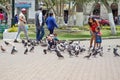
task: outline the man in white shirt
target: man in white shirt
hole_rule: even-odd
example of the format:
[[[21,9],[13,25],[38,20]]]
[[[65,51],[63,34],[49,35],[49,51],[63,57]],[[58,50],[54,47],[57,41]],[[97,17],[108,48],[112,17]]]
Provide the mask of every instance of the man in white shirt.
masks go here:
[[[41,41],[45,33],[44,30],[43,25],[44,27],[44,18],[42,12],[42,7],[40,7],[36,13],[35,15],[35,19],[36,33],[36,39],[38,42]]]
[[[27,31],[25,27],[26,23],[26,19],[24,15],[26,13],[26,9],[24,7],[23,9],[22,7],[21,12],[19,15],[18,28],[18,32],[16,37],[14,41],[14,42],[18,42],[17,39],[17,38],[21,31],[24,31],[24,33],[26,37],[27,41],[28,40],[28,36]]]

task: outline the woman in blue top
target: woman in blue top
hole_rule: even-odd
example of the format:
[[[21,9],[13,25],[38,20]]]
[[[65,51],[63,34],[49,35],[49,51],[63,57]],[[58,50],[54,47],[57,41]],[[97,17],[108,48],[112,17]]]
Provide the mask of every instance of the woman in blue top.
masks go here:
[[[46,24],[51,35],[52,34],[54,33],[54,29],[55,27],[58,28],[55,18],[53,17],[53,13],[50,13],[50,15],[46,20]]]

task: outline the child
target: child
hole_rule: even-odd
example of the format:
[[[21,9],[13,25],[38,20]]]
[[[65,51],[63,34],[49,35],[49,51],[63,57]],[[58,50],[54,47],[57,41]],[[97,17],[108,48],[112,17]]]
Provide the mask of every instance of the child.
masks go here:
[[[57,34],[55,33],[56,34],[51,34],[47,36],[47,40],[50,48],[55,48],[57,42],[58,44],[59,40],[57,37]]]
[[[100,27],[97,27],[96,30],[95,34],[96,38],[95,42],[96,40],[96,47],[99,48],[101,47],[102,40],[101,36]]]
[[[54,40],[59,43],[59,40],[56,33],[54,33]]]

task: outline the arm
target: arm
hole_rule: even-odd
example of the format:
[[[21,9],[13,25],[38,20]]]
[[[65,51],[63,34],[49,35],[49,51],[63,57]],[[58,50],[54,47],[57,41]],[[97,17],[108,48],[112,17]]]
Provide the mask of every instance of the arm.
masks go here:
[[[101,36],[102,34],[100,31],[98,35]]]
[[[58,28],[58,26],[55,19],[53,17],[53,22],[55,27]]]
[[[24,16],[21,15],[19,18],[19,20],[25,23],[26,23],[26,18],[25,20]]]
[[[96,20],[97,25],[100,26],[99,22],[100,21]]]
[[[42,12],[40,12],[39,15],[39,23],[41,27],[42,24]]]
[[[45,24],[46,23],[47,26],[48,24],[48,19],[47,17]]]

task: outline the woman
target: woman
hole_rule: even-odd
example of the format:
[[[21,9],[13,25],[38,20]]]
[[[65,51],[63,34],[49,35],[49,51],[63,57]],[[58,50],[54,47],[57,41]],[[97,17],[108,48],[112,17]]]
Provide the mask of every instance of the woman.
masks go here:
[[[91,38],[90,43],[90,49],[92,46],[94,40],[94,44],[93,48],[95,48],[96,43],[95,38],[96,40],[95,34],[95,30],[99,25],[98,21],[97,21],[92,17],[91,16],[88,20],[88,23],[90,27]]]
[[[27,9],[23,8],[22,7],[21,12],[19,15],[18,26],[18,32],[14,41],[15,42],[19,42],[17,41],[18,35],[19,35],[21,31],[23,31],[25,35],[28,42],[29,42],[28,35],[27,31],[25,27],[26,23],[27,23],[25,15],[26,14],[26,10]]]
[[[54,17],[53,18],[53,13],[51,12],[49,17],[46,19],[46,23],[49,31],[50,33],[48,34],[53,34],[54,33],[54,29],[55,27],[58,28],[58,26]]]

